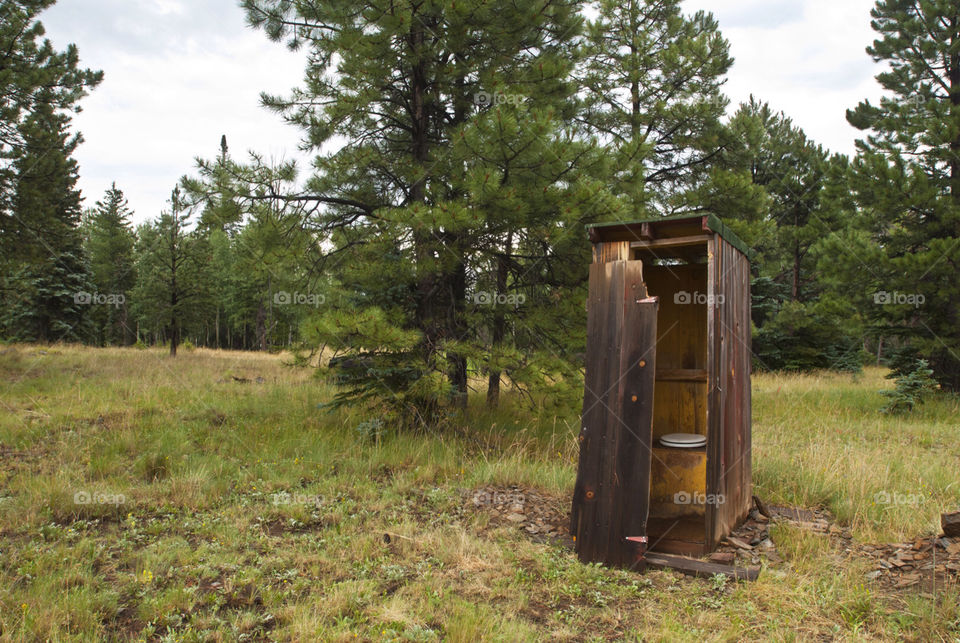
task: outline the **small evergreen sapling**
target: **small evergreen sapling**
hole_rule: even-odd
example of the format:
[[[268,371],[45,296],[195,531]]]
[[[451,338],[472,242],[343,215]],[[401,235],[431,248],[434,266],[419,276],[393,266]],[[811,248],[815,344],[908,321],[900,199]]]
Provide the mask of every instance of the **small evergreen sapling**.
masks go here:
[[[881,410],[884,414],[899,414],[913,411],[916,406],[923,403],[925,395],[937,389],[937,382],[932,378],[933,372],[926,360],[917,360],[916,368],[909,372],[902,372],[896,376],[896,385],[895,389],[880,392],[890,400]]]

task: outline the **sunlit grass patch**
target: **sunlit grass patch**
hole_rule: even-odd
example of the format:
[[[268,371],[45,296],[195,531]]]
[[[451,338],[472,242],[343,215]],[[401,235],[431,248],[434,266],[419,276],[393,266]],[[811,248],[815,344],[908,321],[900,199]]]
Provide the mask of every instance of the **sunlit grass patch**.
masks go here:
[[[504,640],[774,640],[947,639],[960,635],[956,588],[932,596],[884,594],[865,580],[866,566],[825,536],[781,524],[772,535],[784,562],[766,567],[759,581],[751,584],[688,579],[672,572],[634,573],[581,564],[563,544],[540,542],[472,507],[469,499],[476,488],[518,486],[538,493],[565,512],[576,474],[578,409],[561,414],[529,409],[506,393],[500,410],[487,410],[482,399],[471,400],[471,416],[454,419],[443,432],[410,434],[388,429],[375,437],[356,430],[364,418],[356,411],[331,414],[318,407],[332,392],[308,370],[286,366],[284,356],[195,350],[171,359],[158,350],[18,346],[0,356],[3,373],[0,461],[0,626],[5,639],[98,640]],[[868,369],[862,376],[757,374],[754,378],[754,465],[756,492],[768,502],[826,507],[861,540],[894,541],[933,532],[939,510],[958,505],[956,401],[942,396],[902,419],[882,416],[877,390],[891,385],[878,369]]]

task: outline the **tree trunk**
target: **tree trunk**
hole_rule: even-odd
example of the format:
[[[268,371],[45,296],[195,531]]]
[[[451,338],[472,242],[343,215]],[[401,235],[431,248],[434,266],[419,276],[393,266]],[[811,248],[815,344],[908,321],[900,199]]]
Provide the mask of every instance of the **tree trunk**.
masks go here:
[[[171,291],[171,298],[170,302],[171,306],[170,323],[170,357],[176,357],[177,353],[177,348],[180,340],[178,312],[177,309],[178,298],[176,290],[176,282],[174,281],[173,289]]]
[[[411,153],[420,175],[410,186],[408,200],[411,204],[426,202],[426,173],[429,169],[429,119],[426,108],[426,95],[428,87],[427,70],[423,52],[425,34],[422,19],[417,15],[411,22],[409,45],[417,61],[413,66],[410,79]],[[416,304],[415,323],[423,337],[420,346],[421,358],[428,369],[432,368],[440,334],[437,295],[446,292],[436,269],[426,269],[427,265],[435,264],[434,246],[437,241],[435,229],[428,229],[414,232],[414,251],[418,274],[416,289]],[[436,400],[419,400],[417,404],[423,417],[429,422],[435,410]]]
[[[266,350],[266,312],[262,299],[258,305],[256,320],[256,325],[257,339],[259,350],[264,351]]]
[[[129,313],[126,301],[124,301],[121,311],[121,342],[123,346],[128,346],[131,344],[130,340]]]
[[[450,316],[447,325],[454,333],[454,339],[462,340],[468,331],[465,321],[464,311],[466,296],[466,264],[461,260],[457,265],[451,279],[451,289],[449,306]],[[448,358],[450,367],[449,376],[452,386],[451,402],[458,408],[466,409],[468,402],[468,383],[467,360],[463,355],[451,353]],[[460,254],[460,245],[457,241],[454,245]]]
[[[791,301],[798,301],[800,294],[800,258],[799,253],[794,253],[794,259],[792,271],[791,288]]]
[[[169,357],[176,357],[179,340],[179,333],[175,316],[171,318],[170,344]]]
[[[512,249],[513,232],[509,231],[503,252],[497,256],[497,268],[496,283],[497,295],[505,293],[507,286],[510,256]],[[492,352],[496,353],[501,346],[506,334],[506,322],[505,315],[501,307],[497,306],[495,310],[492,331]],[[500,396],[501,370],[491,370],[488,375],[487,404],[490,408],[498,408]]]
[[[960,54],[956,53],[957,42],[951,38],[950,46],[949,65],[947,72],[949,83],[949,95],[951,114],[953,115],[960,111]],[[950,183],[951,197],[955,206],[960,206],[960,132],[950,142]],[[954,236],[960,237],[960,223],[955,223],[953,229]],[[950,19],[954,34],[956,29],[956,19]]]
[[[953,392],[960,391],[960,358],[951,350],[941,351],[938,359],[933,360],[932,364],[939,362],[939,368],[934,365],[935,377],[943,389]],[[950,45],[949,94],[951,105],[951,115],[956,115],[960,110],[960,55],[957,51],[957,39],[951,38]],[[951,151],[950,163],[951,181],[951,195],[955,211],[960,208],[960,133],[958,133],[950,143]],[[947,304],[950,323],[955,329],[960,322],[960,302],[952,297]],[[960,237],[960,218],[955,218],[952,228],[948,234],[952,234],[955,240]],[[952,34],[957,34],[957,19],[953,16],[950,20]]]

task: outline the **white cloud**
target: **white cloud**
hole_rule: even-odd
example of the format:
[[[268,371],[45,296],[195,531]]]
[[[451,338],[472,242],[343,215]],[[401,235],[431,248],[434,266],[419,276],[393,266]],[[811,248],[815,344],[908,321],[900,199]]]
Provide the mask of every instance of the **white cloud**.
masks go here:
[[[875,99],[882,92],[874,77],[882,67],[873,63],[864,50],[876,37],[870,26],[870,10],[874,5],[874,0],[684,0],[684,11],[691,12],[702,9],[714,13],[725,37],[729,40],[735,61],[725,88],[735,107],[752,94],[789,116],[815,141],[836,152],[853,153],[855,140],[863,134],[846,123],[845,112],[867,98]]]
[[[125,0],[62,0],[40,17],[57,47],[76,42],[84,65],[105,71],[105,82],[83,101],[75,123],[86,139],[76,155],[81,166],[81,186],[89,206],[115,181],[125,191],[140,221],[158,215],[180,175],[193,171],[195,156],[214,157],[222,134],[226,134],[233,155],[244,156],[252,148],[268,157],[306,159],[297,150],[301,133],[258,105],[260,91],[283,95],[302,80],[306,54],[292,52],[246,26],[242,10],[231,0],[129,2]],[[868,21],[873,0],[684,0],[684,11],[713,11],[736,59],[726,89],[735,106],[753,94],[785,113],[813,139],[834,151],[850,153],[859,133],[845,122],[845,111],[866,98],[875,99],[881,92],[873,77],[878,71],[863,49],[875,38]]]
[[[152,0],[152,4],[157,12],[161,15],[174,14],[181,14],[184,12],[184,8],[182,4],[174,0]]]
[[[76,2],[66,0],[41,16],[51,40],[60,48],[71,42],[77,43],[83,66],[104,70],[104,82],[81,102],[82,111],[73,121],[86,140],[76,153],[81,173],[80,185],[88,207],[115,181],[127,196],[139,222],[159,215],[180,176],[193,172],[195,157],[212,158],[217,154],[221,135],[225,134],[234,157],[243,157],[252,149],[276,158],[298,158],[299,132],[259,105],[260,91],[283,94],[301,82],[306,55],[291,52],[282,44],[269,41],[263,33],[246,27],[242,10],[232,2],[182,4],[166,0],[143,3],[118,3],[114,0],[91,0],[82,11]]]

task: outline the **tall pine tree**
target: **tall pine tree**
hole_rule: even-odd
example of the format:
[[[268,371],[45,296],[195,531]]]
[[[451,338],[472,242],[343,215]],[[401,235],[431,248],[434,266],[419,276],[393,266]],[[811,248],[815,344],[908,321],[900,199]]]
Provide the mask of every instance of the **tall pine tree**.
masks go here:
[[[207,285],[203,283],[203,272],[206,256],[194,233],[189,228],[191,212],[178,186],[171,192],[170,211],[164,213],[152,224],[142,226],[138,229],[136,274],[137,280],[134,290],[135,309],[142,328],[168,343],[170,356],[175,357],[183,336],[183,331],[199,314],[198,306]]]
[[[37,18],[40,13],[54,4],[56,0],[10,0],[0,3],[0,250],[4,255],[11,250],[24,248],[24,244],[41,246],[35,232],[44,222],[25,219],[31,213],[15,212],[12,200],[19,173],[31,169],[30,164],[18,163],[27,153],[37,153],[36,136],[31,134],[38,120],[79,110],[78,101],[102,80],[102,73],[80,68],[77,48],[72,44],[63,52],[56,51],[48,40],[42,38],[45,32],[42,24]],[[58,128],[63,123],[48,122],[51,128]]]
[[[713,15],[702,11],[689,16],[683,14],[680,0],[602,0],[597,3],[598,17],[589,24],[585,62],[580,72],[586,95],[588,127],[605,141],[616,162],[611,179],[619,193],[629,197],[635,218],[687,207],[683,194],[701,184],[721,148],[720,121],[728,101],[720,91],[732,62],[727,41],[723,38]]]
[[[862,262],[862,266],[873,278],[877,306],[882,306],[891,334],[906,335],[928,361],[942,387],[960,391],[960,280],[956,279],[960,258],[960,8],[954,0],[879,0],[870,15],[878,38],[867,50],[874,60],[890,66],[876,78],[888,94],[875,105],[866,100],[846,114],[850,123],[868,133],[865,139],[858,141],[859,157],[854,164],[854,190],[876,245],[882,248],[883,261],[879,265]]]
[[[7,335],[40,341],[78,340],[85,338],[87,329],[83,322],[90,305],[85,296],[89,292],[90,282],[82,250],[82,240],[79,228],[81,214],[77,164],[71,155],[80,141],[79,135],[70,135],[69,118],[55,110],[51,96],[42,97],[36,108],[17,129],[24,145],[15,152],[13,164],[16,179],[10,201],[11,218],[17,223],[4,231],[9,247],[2,260],[12,267],[6,272],[3,286],[5,295],[4,317]]]
[[[288,98],[267,97],[268,104],[305,129],[308,144],[317,149],[341,136],[348,144],[316,159],[317,174],[307,182],[308,193],[288,201],[320,204],[308,222],[335,270],[337,291],[311,329],[313,338],[337,351],[330,368],[343,386],[339,401],[371,399],[385,401],[408,421],[433,423],[446,400],[459,407],[466,403],[469,364],[484,363],[491,376],[509,368],[518,380],[537,370],[523,351],[553,360],[562,341],[539,336],[547,326],[527,317],[547,302],[531,300],[531,308],[504,307],[521,348],[491,360],[491,345],[505,345],[504,331],[491,337],[484,326],[506,328],[496,315],[474,312],[474,306],[508,293],[491,291],[498,287],[518,288],[520,283],[539,293],[566,286],[565,265],[585,265],[582,224],[616,208],[592,168],[600,162],[595,148],[564,129],[572,120],[576,87],[570,80],[581,23],[576,2],[397,2],[376,0],[359,14],[352,2],[292,3],[275,0],[246,0],[248,19],[276,39],[311,48],[306,85]],[[509,275],[487,291],[487,276],[496,275],[504,261]]]
[[[135,239],[130,221],[131,212],[123,192],[114,183],[106,192],[103,199],[97,202],[86,222],[86,241],[85,248],[97,294],[111,295],[118,304],[110,306],[97,308],[94,315],[98,344],[128,344],[132,342],[134,333],[130,325],[128,299],[135,282],[134,261],[133,254]]]
[[[44,28],[36,17],[55,0],[12,0],[0,3],[0,309],[0,332],[7,336],[44,341],[76,340],[86,336],[83,321],[89,307],[81,300],[90,287],[77,228],[80,218],[80,195],[76,189],[77,167],[71,156],[81,139],[69,133],[70,113],[79,109],[76,102],[101,80],[102,74],[79,68],[78,50],[72,45],[60,53],[44,37]]]

